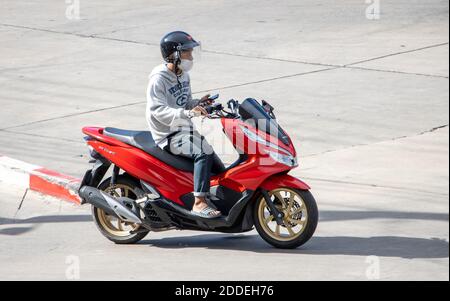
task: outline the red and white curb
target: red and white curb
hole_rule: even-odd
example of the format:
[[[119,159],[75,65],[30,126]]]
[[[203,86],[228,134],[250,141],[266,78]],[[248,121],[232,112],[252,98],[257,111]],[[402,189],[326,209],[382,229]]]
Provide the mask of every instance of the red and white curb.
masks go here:
[[[43,194],[48,195],[69,201],[80,205],[80,199],[77,194],[77,191],[80,184],[80,180],[76,178],[69,176],[35,165],[0,155],[0,181],[5,183],[39,192]]]

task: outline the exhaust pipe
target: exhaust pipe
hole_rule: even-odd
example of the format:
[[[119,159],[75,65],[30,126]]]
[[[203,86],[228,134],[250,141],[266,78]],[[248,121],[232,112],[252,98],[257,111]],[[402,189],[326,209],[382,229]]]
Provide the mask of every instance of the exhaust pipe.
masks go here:
[[[79,194],[83,202],[81,203],[89,203],[98,208],[101,209],[107,213],[116,217],[123,221],[133,223],[142,224],[142,220],[133,212],[119,200],[115,198],[96,188],[88,186],[84,186],[79,190]],[[131,204],[135,201],[127,198],[120,198],[124,200],[129,200]]]

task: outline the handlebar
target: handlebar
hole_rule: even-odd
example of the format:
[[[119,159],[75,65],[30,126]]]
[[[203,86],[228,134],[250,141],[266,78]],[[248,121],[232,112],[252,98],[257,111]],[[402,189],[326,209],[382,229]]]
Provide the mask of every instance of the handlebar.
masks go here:
[[[237,101],[236,101],[232,99],[228,101],[228,108],[231,109],[231,112],[225,110],[222,104],[220,103],[214,103],[210,105],[203,106],[203,108],[207,111],[208,115],[204,116],[210,119],[223,118],[238,118],[239,114],[237,112],[238,105],[239,105]]]
[[[211,113],[219,111],[223,110],[223,108],[222,104],[218,103],[214,103],[216,104],[210,105],[205,107],[205,109],[208,113],[209,114],[213,114]]]
[[[229,112],[224,109],[223,105],[219,103],[215,103],[215,104],[204,107],[208,114],[208,115],[204,116],[210,119],[227,118],[231,118],[233,119],[238,117],[238,115],[232,112]]]

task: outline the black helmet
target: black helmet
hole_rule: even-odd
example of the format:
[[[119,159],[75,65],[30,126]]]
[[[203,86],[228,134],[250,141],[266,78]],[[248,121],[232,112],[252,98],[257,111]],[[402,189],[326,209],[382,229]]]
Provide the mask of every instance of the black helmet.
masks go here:
[[[162,38],[160,43],[161,53],[165,61],[170,62],[169,56],[175,52],[184,50],[191,49],[200,45],[199,43],[192,38],[192,36],[185,32],[181,31],[175,31],[167,34]]]

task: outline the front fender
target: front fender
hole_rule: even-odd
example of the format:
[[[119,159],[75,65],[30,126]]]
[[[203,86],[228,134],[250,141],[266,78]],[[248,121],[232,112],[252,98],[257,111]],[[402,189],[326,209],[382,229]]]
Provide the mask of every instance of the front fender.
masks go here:
[[[287,174],[278,174],[280,175],[275,175],[271,176],[264,181],[260,186],[262,188],[269,191],[272,190],[282,187],[286,187],[293,188],[301,190],[310,190],[310,188],[307,184],[300,180],[294,177]]]

